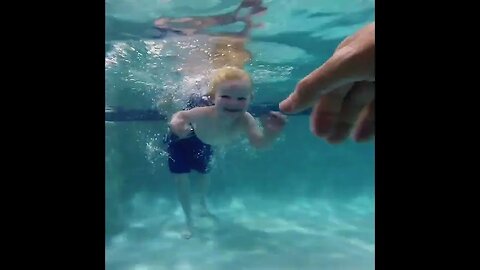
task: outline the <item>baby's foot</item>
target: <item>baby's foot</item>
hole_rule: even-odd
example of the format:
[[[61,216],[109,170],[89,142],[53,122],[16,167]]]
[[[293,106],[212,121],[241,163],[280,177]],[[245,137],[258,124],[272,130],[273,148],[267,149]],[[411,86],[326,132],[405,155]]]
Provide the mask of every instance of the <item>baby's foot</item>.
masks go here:
[[[185,239],[190,239],[192,236],[193,235],[192,230],[191,228],[186,227],[182,233],[182,237]]]
[[[186,227],[185,228],[182,233],[182,237],[186,239],[190,239],[192,237],[193,233],[193,223],[191,221],[187,221]]]
[[[208,208],[202,207],[200,211],[200,215],[201,217],[205,217],[211,219],[216,222],[218,221],[218,218],[207,209]]]

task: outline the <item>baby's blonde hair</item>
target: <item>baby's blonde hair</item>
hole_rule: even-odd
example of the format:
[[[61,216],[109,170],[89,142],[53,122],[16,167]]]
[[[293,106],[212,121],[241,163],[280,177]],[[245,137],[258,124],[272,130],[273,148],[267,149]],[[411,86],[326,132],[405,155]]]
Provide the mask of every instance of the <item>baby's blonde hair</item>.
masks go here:
[[[212,77],[207,95],[213,98],[215,95],[219,84],[220,84],[226,81],[239,80],[245,80],[252,84],[252,81],[248,73],[242,69],[236,67],[232,67],[226,66],[215,71]],[[250,91],[252,92],[252,87],[250,87]]]

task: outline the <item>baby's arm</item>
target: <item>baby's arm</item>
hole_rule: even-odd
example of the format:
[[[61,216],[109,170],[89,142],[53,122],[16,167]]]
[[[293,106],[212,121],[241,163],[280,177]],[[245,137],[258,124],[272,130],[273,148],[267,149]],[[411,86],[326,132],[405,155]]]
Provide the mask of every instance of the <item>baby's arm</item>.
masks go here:
[[[191,131],[191,126],[190,124],[195,122],[202,117],[206,116],[207,111],[205,107],[197,107],[192,109],[178,112],[173,115],[171,120],[169,123],[170,128],[173,133],[181,138],[187,137]]]
[[[269,146],[274,140],[278,138],[284,126],[287,118],[279,113],[275,113],[271,112],[268,116],[264,116],[262,120],[263,127],[263,131],[262,131],[252,115],[248,111],[245,115],[244,127],[248,137],[251,145],[257,148],[263,148]]]

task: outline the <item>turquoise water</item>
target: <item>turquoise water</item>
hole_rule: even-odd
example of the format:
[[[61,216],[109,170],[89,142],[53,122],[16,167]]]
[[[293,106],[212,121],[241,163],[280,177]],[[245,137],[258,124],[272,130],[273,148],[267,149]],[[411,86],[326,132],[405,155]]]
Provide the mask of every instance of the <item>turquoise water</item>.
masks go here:
[[[211,175],[212,181],[209,203],[211,210],[221,219],[218,225],[194,216],[199,232],[190,240],[181,239],[179,233],[183,225],[183,214],[176,199],[173,180],[166,165],[167,158],[160,142],[167,126],[162,122],[106,122],[106,269],[313,269],[374,269],[375,240],[374,227],[374,143],[356,144],[351,141],[334,146],[316,138],[309,132],[308,116],[291,116],[281,138],[271,149],[256,151],[245,142],[217,150]],[[105,62],[106,105],[145,109],[156,108],[167,115],[170,111],[157,102],[167,96],[181,97],[195,75],[186,76],[178,70],[186,70],[193,64],[201,70],[207,69],[208,65],[203,58],[191,58],[192,53],[205,47],[205,38],[200,36],[188,37],[169,36],[163,39],[152,39],[149,31],[153,20],[159,17],[177,17],[215,15],[233,10],[240,1],[225,1],[114,0],[106,2],[106,21],[107,29]],[[326,60],[341,40],[374,19],[374,2],[370,0],[315,0],[296,1],[278,0],[263,2],[269,8],[265,15],[255,20],[264,23],[264,28],[254,30],[247,47],[254,57],[246,68],[252,75],[255,85],[255,102],[279,102],[288,95],[300,79]],[[224,27],[228,30],[239,29],[241,25]],[[196,181],[192,178],[192,191],[196,190]]]

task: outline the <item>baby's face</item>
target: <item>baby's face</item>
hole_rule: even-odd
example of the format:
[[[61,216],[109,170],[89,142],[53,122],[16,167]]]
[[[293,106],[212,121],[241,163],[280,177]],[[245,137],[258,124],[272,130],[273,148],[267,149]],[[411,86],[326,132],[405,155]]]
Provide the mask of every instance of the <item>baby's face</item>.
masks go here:
[[[237,116],[240,115],[246,111],[251,100],[251,86],[250,82],[242,80],[237,80],[233,81],[230,81],[219,84],[216,92],[215,99],[215,105],[218,111],[222,114],[233,116]]]

